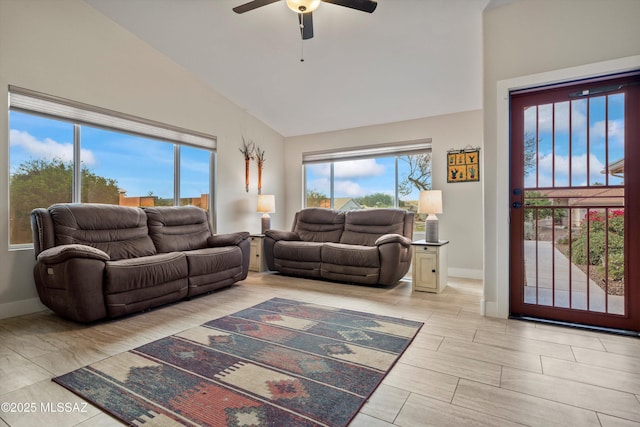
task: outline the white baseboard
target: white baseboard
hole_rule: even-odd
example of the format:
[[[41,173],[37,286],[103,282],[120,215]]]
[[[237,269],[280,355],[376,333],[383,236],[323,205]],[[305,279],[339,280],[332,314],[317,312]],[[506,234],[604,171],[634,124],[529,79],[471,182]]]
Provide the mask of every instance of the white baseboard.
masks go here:
[[[479,269],[450,268],[448,270],[448,275],[452,277],[464,278],[471,279],[483,280],[484,276],[483,270]]]
[[[48,308],[42,304],[38,298],[32,298],[28,299],[22,300],[5,303],[0,303],[0,319],[3,319],[32,313],[42,311]]]

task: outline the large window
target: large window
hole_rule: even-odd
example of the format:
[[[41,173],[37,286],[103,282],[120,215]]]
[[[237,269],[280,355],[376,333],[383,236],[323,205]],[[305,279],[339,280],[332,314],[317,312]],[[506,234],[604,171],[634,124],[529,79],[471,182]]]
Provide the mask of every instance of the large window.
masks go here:
[[[430,141],[419,141],[410,143],[375,146],[341,151],[305,153],[303,157],[305,172],[305,206],[332,208],[338,210],[352,210],[376,208],[399,208],[417,212],[419,192],[431,188],[431,154]],[[424,232],[424,222],[416,218],[414,233],[415,237],[420,237]]]
[[[9,115],[10,133],[9,148],[10,198],[9,210],[10,246],[18,247],[32,243],[30,213],[32,209],[65,202],[118,204],[128,206],[158,206],[195,205],[210,211],[214,157],[215,139],[186,134],[181,130],[112,115],[79,107],[69,102],[53,102],[47,97],[27,96],[20,90],[10,93],[11,106]],[[92,124],[82,114],[93,116]],[[191,139],[189,145],[182,139]]]

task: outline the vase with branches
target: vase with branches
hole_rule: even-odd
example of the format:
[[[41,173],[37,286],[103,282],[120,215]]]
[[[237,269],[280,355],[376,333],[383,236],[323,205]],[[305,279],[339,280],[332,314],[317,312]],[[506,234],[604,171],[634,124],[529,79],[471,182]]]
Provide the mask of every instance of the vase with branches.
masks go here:
[[[263,165],[266,159],[265,158],[265,150],[260,148],[259,146],[255,146],[255,157],[257,162],[258,170],[258,182],[257,186],[258,190],[258,194],[261,194],[262,184],[262,179]]]
[[[255,145],[253,141],[249,140],[248,141],[242,136],[243,147],[238,150],[243,154],[245,161],[245,189],[247,193],[249,190],[249,178],[250,162],[254,157],[254,153]]]

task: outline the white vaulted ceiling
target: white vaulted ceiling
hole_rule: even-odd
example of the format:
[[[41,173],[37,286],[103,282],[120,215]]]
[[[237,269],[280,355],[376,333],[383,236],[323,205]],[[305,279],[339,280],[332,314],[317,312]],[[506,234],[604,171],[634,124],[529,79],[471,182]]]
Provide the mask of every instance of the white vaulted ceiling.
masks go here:
[[[477,109],[482,107],[482,12],[490,0],[379,0],[376,12],[370,14],[323,2],[313,14],[315,37],[302,43],[296,15],[286,7],[285,0],[239,15],[231,9],[249,0],[84,0],[90,5],[188,70],[223,95],[286,137],[411,119]],[[488,7],[500,5],[505,0],[494,0]],[[305,62],[300,61],[303,48]]]

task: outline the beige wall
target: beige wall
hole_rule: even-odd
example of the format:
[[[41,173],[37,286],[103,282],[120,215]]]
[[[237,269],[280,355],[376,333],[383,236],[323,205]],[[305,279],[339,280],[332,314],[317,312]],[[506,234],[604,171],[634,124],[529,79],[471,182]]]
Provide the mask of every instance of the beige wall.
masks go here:
[[[482,147],[482,110],[476,110],[467,112],[325,133],[287,138],[285,151],[287,168],[286,175],[286,224],[290,228],[293,218],[293,214],[303,206],[303,184],[302,153],[323,150],[417,140],[431,138],[433,155],[432,172],[433,188],[443,190],[443,214],[438,215],[440,222],[440,238],[450,240],[449,253],[449,273],[461,277],[482,278],[483,257],[482,252],[482,182],[464,183],[446,183],[446,150],[463,148],[467,146]],[[483,150],[481,150],[481,162],[483,157]]]
[[[284,195],[284,138],[248,114],[174,63],[79,0],[0,0],[0,98],[7,99],[7,85],[14,85],[217,136],[218,150],[216,198],[218,232],[245,230],[258,233],[260,227],[259,214],[255,213],[257,202],[255,163],[252,167],[252,180],[250,194],[244,191],[244,160],[238,150],[243,135],[256,141],[266,152],[263,194]],[[0,209],[0,242],[0,286],[0,317],[8,317],[39,308],[32,276],[34,257],[32,250],[8,251],[8,213],[5,202],[1,204],[6,208]],[[8,201],[8,127],[5,101],[0,114],[0,200]],[[279,211],[284,210],[283,197],[277,197]],[[279,218],[273,217],[274,226],[280,227]]]
[[[508,315],[508,216],[509,212],[508,161],[508,89],[536,86],[559,81],[565,81],[640,67],[640,26],[637,22],[640,12],[640,0],[522,0],[512,4],[485,11],[483,19],[484,47],[484,135],[485,145],[484,204],[485,298],[487,315],[504,317]]]

